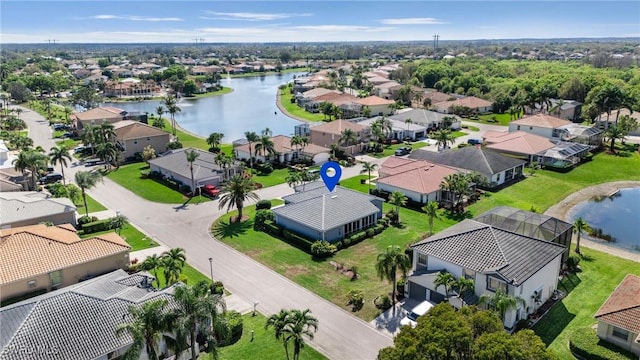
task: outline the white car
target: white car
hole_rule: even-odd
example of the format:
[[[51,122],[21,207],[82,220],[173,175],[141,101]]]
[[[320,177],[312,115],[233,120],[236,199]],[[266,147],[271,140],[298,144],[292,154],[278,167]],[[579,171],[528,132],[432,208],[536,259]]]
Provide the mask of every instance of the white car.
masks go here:
[[[414,307],[409,314],[406,315],[400,322],[401,326],[408,325],[414,327],[417,325],[417,318],[425,314],[434,306],[431,302],[427,301],[423,301]]]

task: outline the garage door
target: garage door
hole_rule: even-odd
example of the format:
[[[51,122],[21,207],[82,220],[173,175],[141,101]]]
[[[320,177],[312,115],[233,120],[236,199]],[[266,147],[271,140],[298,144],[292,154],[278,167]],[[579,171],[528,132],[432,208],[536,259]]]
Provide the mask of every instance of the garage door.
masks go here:
[[[409,282],[409,294],[410,298],[422,301],[426,299],[427,289],[424,287],[420,285],[413,282]]]
[[[435,291],[431,291],[430,293],[429,300],[434,303],[437,304],[445,300],[445,296]]]

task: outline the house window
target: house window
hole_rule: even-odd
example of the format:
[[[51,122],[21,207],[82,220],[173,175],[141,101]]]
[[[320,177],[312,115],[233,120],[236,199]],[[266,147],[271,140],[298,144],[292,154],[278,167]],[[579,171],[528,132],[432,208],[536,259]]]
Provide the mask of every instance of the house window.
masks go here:
[[[517,128],[517,130],[520,130],[520,125],[518,125]]]
[[[475,280],[475,278],[476,272],[470,269],[465,269],[467,268],[463,269],[463,274],[464,278],[468,279]]]
[[[28,281],[28,288],[31,289],[36,287],[37,285],[37,284],[36,280],[32,280]]]
[[[627,341],[629,333],[628,331],[614,326],[613,329],[612,336],[616,337],[625,341]]]
[[[60,270],[49,273],[49,274],[51,286],[57,286],[61,284],[62,284],[62,272],[63,271]]]
[[[136,140],[134,140],[134,144],[137,144],[139,142]]]
[[[427,255],[423,253],[418,253],[418,255],[417,264],[426,267],[427,265]]]
[[[501,290],[506,293],[506,283],[488,275],[487,280],[487,289],[494,292]]]

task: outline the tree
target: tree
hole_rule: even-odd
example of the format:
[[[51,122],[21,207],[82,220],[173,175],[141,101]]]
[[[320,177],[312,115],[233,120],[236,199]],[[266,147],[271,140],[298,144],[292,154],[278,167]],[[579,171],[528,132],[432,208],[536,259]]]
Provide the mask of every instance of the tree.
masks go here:
[[[290,141],[290,145],[296,149],[297,151],[302,144],[302,142],[303,136],[297,135],[295,135],[291,137]]]
[[[85,214],[87,217],[89,212],[88,209],[86,197],[86,190],[90,189],[96,186],[99,181],[102,181],[102,176],[100,173],[96,172],[78,171],[75,175],[75,181],[77,185],[81,190],[85,210]]]
[[[193,168],[193,164],[200,155],[197,151],[193,150],[189,150],[185,152],[187,162],[189,163],[190,174],[191,178],[191,193],[195,193],[196,189],[194,175]]]
[[[245,201],[252,200],[259,201],[259,196],[253,191],[255,188],[255,183],[250,179],[246,179],[239,175],[235,175],[228,180],[223,187],[224,193],[221,197],[219,203],[219,210],[226,206],[228,211],[235,206],[238,211],[238,215],[235,222],[240,222],[242,219],[242,210]]]
[[[339,140],[339,144],[348,147],[357,141],[357,135],[353,129],[347,128],[342,131]]]
[[[158,115],[158,122],[157,124],[154,120],[154,126],[156,127],[163,128],[164,126],[164,124],[162,118],[162,114],[165,113],[165,110],[163,106],[161,105],[157,107],[156,108],[156,112]]]
[[[119,151],[115,143],[111,142],[106,142],[98,144],[96,154],[99,158],[106,162],[108,168],[110,168],[112,163],[116,163],[115,159],[118,155]]]
[[[218,152],[220,148],[221,140],[223,139],[224,135],[224,134],[216,132],[214,132],[210,134],[206,140],[207,144],[210,146],[210,150],[213,150],[213,152]]]
[[[412,119],[408,118],[404,120],[404,121],[407,126],[407,134],[409,131],[410,127],[411,123],[412,125],[413,123]]]
[[[250,168],[253,170],[253,159],[254,155],[252,153],[252,144],[256,142],[260,139],[258,135],[254,132],[250,132],[248,131],[244,133],[246,139],[249,145]]]
[[[270,137],[274,134],[273,133],[271,129],[267,127],[266,129],[265,127],[265,129],[261,131],[261,135],[264,136]]]
[[[589,225],[588,224],[582,217],[579,217],[574,221],[573,226],[573,231],[577,236],[577,243],[574,251],[579,254],[581,253],[580,248],[580,244],[581,236],[583,231],[589,231],[590,229]]]
[[[81,106],[86,109],[92,109],[98,106],[102,101],[102,99],[94,89],[86,86],[81,86],[74,92],[73,97],[73,103]]]
[[[397,272],[400,271],[404,278],[405,277],[412,264],[409,258],[399,246],[395,245],[389,245],[385,251],[377,255],[376,270],[377,274],[381,280],[385,279],[393,283],[392,294],[392,301],[394,308],[396,303]]]
[[[452,138],[450,130],[442,129],[434,132],[432,136],[433,139],[436,140],[436,144],[438,148],[447,149],[449,144],[453,145],[456,141]]]
[[[22,151],[18,154],[17,158],[13,159],[12,163],[14,166],[14,170],[22,172],[24,175],[28,169],[31,174],[31,188],[34,189],[36,188],[36,177],[42,169],[46,168],[49,158],[45,155],[38,152],[34,150],[25,150],[27,151]]]
[[[605,131],[604,135],[610,142],[610,150],[611,152],[615,152],[615,141],[618,139],[622,139],[624,138],[624,134],[622,130],[616,125],[612,125],[608,127],[609,128]]]
[[[150,145],[148,145],[143,148],[142,155],[143,160],[148,163],[149,160],[156,158],[156,156],[155,149]]]
[[[433,235],[433,225],[434,219],[440,218],[439,217],[438,212],[438,203],[434,201],[429,201],[426,205],[422,207],[423,212],[424,211],[428,218],[429,228],[429,235]]]
[[[159,279],[157,271],[160,266],[161,268],[161,262],[162,258],[156,254],[154,252],[154,254],[147,256],[141,265],[141,269],[145,271],[153,271],[155,277],[156,283],[157,286],[160,287],[160,279]]]
[[[397,222],[400,223],[400,218],[399,213],[400,207],[406,205],[407,199],[407,198],[402,192],[398,191],[394,191],[389,195],[388,202],[391,204],[395,206],[395,211],[397,215]]]
[[[371,182],[370,184],[371,178],[371,172],[376,170],[378,166],[377,164],[370,162],[363,162],[362,164],[362,168],[361,173],[368,173],[368,192],[371,193]]]
[[[629,133],[636,131],[640,126],[637,119],[628,115],[623,115],[619,120],[618,127],[621,131],[623,136],[620,141],[624,144],[625,137],[629,135]]]
[[[440,185],[441,189],[449,193],[451,198],[452,208],[454,211],[463,212],[464,208],[462,204],[465,195],[470,193],[472,183],[469,175],[459,173],[448,175],[445,177]]]
[[[463,306],[464,305],[465,305],[464,297],[464,293],[469,290],[473,291],[475,285],[474,280],[466,278],[463,276],[453,281],[452,288],[456,290],[457,291],[459,296]]]
[[[313,317],[309,309],[301,310],[297,310],[293,309],[289,314],[286,325],[283,330],[283,334],[286,339],[285,342],[293,342],[293,360],[299,360],[300,351],[304,347],[305,343],[304,336],[306,336],[313,340],[314,334],[318,329],[318,322],[317,318]]]
[[[285,180],[290,187],[293,187],[303,182],[303,172],[304,170],[301,171],[290,169],[285,179]]]
[[[442,285],[445,289],[445,297],[448,298],[450,291],[452,288],[456,280],[454,276],[450,273],[445,271],[442,271],[437,274],[435,281],[434,279],[435,290],[437,290]]]
[[[276,153],[275,149],[275,145],[274,143],[268,135],[262,135],[259,140],[255,147],[256,151],[256,153],[260,152],[262,156],[263,156],[266,160],[268,156]]]
[[[133,344],[129,347],[124,355],[125,359],[137,359],[141,357],[143,346],[150,360],[158,360],[158,345],[162,332],[169,330],[166,313],[166,309],[168,302],[164,298],[146,302],[139,305],[131,305],[129,308],[129,315],[133,320],[127,323],[121,324],[116,328],[116,335],[119,337],[126,334],[133,338]]]
[[[368,106],[364,106],[362,109],[362,115],[367,118],[369,118],[371,115],[371,108]]]
[[[492,295],[486,294],[482,295],[479,300],[479,305],[485,305],[491,310],[497,313],[504,322],[506,312],[511,309],[517,309],[521,305],[525,305],[524,299],[506,294],[503,290],[499,289]]]
[[[264,329],[273,328],[276,340],[281,340],[285,349],[286,358],[289,359],[288,342],[284,334],[284,328],[287,326],[290,314],[289,310],[281,309],[279,313],[273,314],[269,317],[265,323]]]
[[[51,164],[55,166],[59,163],[61,167],[61,173],[63,177],[63,185],[66,185],[66,180],[64,174],[64,169],[68,164],[67,160],[71,161],[72,159],[68,152],[68,149],[63,145],[58,147],[54,147],[50,149],[49,158]]]
[[[171,122],[172,126],[172,132],[173,136],[176,136],[176,126],[175,115],[176,113],[181,111],[181,109],[178,105],[176,97],[172,95],[168,95],[163,99],[163,103],[167,111],[170,115]]]
[[[110,219],[109,227],[112,229],[115,229],[117,234],[120,235],[121,233],[122,228],[124,228],[128,223],[128,218],[121,214],[119,214],[114,217]]]

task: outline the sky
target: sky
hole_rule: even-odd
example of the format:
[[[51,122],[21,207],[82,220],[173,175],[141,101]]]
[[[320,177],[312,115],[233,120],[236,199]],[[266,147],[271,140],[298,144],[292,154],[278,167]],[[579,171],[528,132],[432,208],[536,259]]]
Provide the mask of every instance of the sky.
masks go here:
[[[0,44],[19,43],[45,43],[55,39],[57,43],[163,43],[314,42],[355,41],[409,41],[432,40],[434,34],[440,34],[440,40],[472,40],[479,39],[640,37],[640,1],[466,1],[303,1],[198,1],[160,0],[106,1],[102,0],[62,1],[0,0]]]

